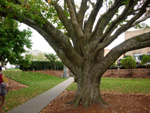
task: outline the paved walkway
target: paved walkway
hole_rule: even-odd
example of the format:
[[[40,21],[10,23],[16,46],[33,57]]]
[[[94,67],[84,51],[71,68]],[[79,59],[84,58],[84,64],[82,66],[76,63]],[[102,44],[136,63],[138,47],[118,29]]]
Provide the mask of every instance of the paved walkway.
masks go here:
[[[6,113],[38,113],[43,109],[52,101],[66,89],[74,80],[74,78],[73,77],[69,77],[68,79],[61,83],[49,90],[45,92],[40,95],[37,96],[21,105],[15,108],[8,112]]]

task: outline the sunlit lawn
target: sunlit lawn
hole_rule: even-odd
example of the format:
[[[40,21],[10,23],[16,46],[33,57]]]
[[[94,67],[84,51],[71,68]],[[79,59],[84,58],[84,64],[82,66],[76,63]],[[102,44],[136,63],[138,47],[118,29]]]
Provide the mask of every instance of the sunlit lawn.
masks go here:
[[[136,79],[120,78],[102,78],[102,83],[100,87],[100,90],[103,91],[113,92],[128,93],[139,93],[150,94],[150,79]],[[70,85],[67,89],[68,90],[76,90],[77,86],[76,87],[76,83],[74,83]]]
[[[57,77],[44,74],[31,72],[15,71],[3,71],[4,74],[10,78],[23,84],[28,85],[28,87],[26,88],[18,89],[20,90],[11,91],[6,95],[6,99],[5,106],[4,105],[5,112],[6,112],[17,106],[34,97],[51,88],[55,86],[65,80],[66,79],[62,79]]]

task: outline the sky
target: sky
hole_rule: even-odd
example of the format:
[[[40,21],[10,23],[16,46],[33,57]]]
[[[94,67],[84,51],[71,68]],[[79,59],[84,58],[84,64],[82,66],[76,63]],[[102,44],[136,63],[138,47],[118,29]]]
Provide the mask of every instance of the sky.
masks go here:
[[[30,28],[30,29],[32,32],[32,36],[30,37],[32,44],[32,49],[30,50],[39,50],[43,52],[56,54],[55,53],[55,52],[47,42],[37,31],[26,25],[21,23],[19,29],[21,30],[25,29]]]

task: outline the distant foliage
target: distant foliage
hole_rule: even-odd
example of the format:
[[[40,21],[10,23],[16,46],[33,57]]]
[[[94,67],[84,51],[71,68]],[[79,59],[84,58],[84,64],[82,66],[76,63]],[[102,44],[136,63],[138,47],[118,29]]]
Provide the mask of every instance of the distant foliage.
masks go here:
[[[34,61],[48,61],[50,60],[46,58],[44,53],[40,53],[36,55],[32,55],[31,53],[31,59],[29,60]]]
[[[28,67],[24,67],[24,65],[22,65],[21,64],[20,69],[25,71],[29,70],[33,71],[31,70],[54,70],[54,64],[48,61],[32,61],[30,66]],[[63,70],[64,65],[63,64],[61,61],[57,61],[55,62],[56,64],[56,70]]]
[[[48,60],[49,58],[49,61],[54,63],[57,59],[57,55],[51,54],[45,54],[45,56]]]

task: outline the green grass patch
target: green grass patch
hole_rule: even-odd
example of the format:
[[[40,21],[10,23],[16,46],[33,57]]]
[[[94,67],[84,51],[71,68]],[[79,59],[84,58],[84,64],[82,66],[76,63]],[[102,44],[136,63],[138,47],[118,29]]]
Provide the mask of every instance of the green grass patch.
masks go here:
[[[17,68],[18,69],[7,69],[4,71],[21,71],[21,70]]]
[[[30,99],[44,92],[53,87],[67,79],[62,79],[58,77],[52,76],[45,74],[31,72],[15,71],[3,71],[4,74],[10,78],[23,84],[28,85],[28,87],[26,88],[18,89],[20,90],[10,91],[6,96],[6,100],[4,108],[5,112],[6,112],[21,104]]]
[[[140,93],[149,94],[150,92],[150,79],[137,79],[121,78],[102,78],[102,83],[100,87],[101,91],[115,92],[126,93]],[[77,88],[77,87],[76,83],[74,83],[70,85],[67,89],[68,90],[76,90]]]

